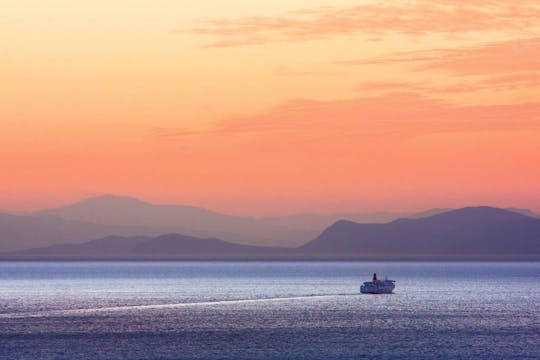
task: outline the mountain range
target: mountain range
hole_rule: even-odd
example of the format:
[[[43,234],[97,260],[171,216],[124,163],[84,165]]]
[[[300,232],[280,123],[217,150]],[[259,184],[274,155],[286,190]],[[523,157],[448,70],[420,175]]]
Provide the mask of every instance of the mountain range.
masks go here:
[[[450,210],[448,209],[436,209],[416,214],[383,212],[365,213],[319,214],[294,214],[287,216],[258,218],[227,215],[199,207],[180,205],[155,205],[134,198],[122,196],[104,195],[89,198],[73,204],[26,214],[16,214],[0,213],[0,252],[11,251],[47,246],[58,243],[71,243],[76,244],[110,235],[127,236],[156,236],[169,233],[175,233],[202,238],[218,238],[232,243],[261,246],[298,247],[313,239],[327,227],[338,220],[345,219],[357,222],[382,223],[405,217],[414,218],[423,217]]]
[[[260,247],[256,246],[236,244],[213,238],[200,238],[178,234],[166,234],[155,237],[139,236],[128,237],[116,236],[108,236],[104,238],[93,240],[80,244],[57,244],[49,246],[18,251],[4,255],[3,257],[23,259],[148,259],[217,259],[242,258],[246,259],[257,258],[265,258],[285,255],[288,248]]]
[[[78,243],[114,234],[121,234],[127,236],[145,235],[154,236],[163,232],[158,229],[152,229],[139,226],[106,225],[74,220],[68,220],[55,216],[40,214],[21,215],[5,214],[0,214],[0,252],[7,251],[12,251],[37,247],[45,246],[57,243]]]
[[[384,224],[362,224],[344,220],[338,221],[323,231],[321,235],[299,248],[302,253],[338,258],[349,257],[382,257],[391,258],[395,257],[428,258],[432,257],[443,258],[501,258],[540,257],[540,219],[509,210],[483,206],[485,207],[470,207],[449,211],[419,219],[400,219]]]
[[[364,224],[346,220],[337,221],[312,240],[303,245],[293,248],[257,246],[233,243],[215,238],[202,238],[178,234],[169,234],[157,236],[110,236],[78,244],[59,244],[0,254],[2,258],[33,259],[235,259],[488,259],[533,259],[540,260],[540,219],[517,211],[485,207],[470,207],[438,213],[430,216],[413,219],[400,219],[381,224]]]
[[[198,207],[182,205],[155,205],[134,198],[122,196],[105,195],[87,199],[77,203],[57,208],[45,210],[38,213],[40,215],[49,215],[59,217],[63,219],[80,221],[109,226],[137,226],[155,230],[160,233],[181,233],[187,235],[199,237],[213,237],[240,244],[263,245],[297,246],[309,240],[321,230],[313,231],[262,221],[255,218],[229,215]],[[125,235],[122,233],[115,233],[119,235]]]

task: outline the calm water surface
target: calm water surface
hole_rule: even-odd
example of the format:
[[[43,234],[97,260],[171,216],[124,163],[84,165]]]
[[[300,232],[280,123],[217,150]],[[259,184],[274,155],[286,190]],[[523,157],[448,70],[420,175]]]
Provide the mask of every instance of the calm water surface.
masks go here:
[[[0,359],[289,359],[430,358],[540,359],[540,263],[463,262],[434,263],[426,262],[0,262]],[[396,279],[395,295],[359,295],[358,289],[361,282],[369,279],[374,271]]]

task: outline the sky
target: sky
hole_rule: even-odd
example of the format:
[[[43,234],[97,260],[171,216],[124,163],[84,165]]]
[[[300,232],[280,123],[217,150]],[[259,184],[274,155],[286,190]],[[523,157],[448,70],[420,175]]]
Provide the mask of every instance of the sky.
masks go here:
[[[255,216],[307,212],[417,211],[429,208],[477,205],[510,206],[540,210],[540,4],[536,1],[494,0],[442,1],[256,0],[200,0],[193,2],[174,0],[0,0],[0,209],[26,211],[70,203],[92,195],[111,194],[131,195],[154,203],[193,204],[229,213]]]

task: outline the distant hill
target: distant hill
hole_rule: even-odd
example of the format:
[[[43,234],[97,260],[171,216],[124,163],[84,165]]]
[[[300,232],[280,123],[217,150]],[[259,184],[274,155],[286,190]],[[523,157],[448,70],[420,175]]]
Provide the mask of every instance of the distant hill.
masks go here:
[[[534,212],[528,209],[514,208],[510,207],[505,209],[507,210],[519,213],[523,215],[529,216],[531,217],[540,218],[540,214]]]
[[[241,244],[296,247],[315,237],[324,228],[309,230],[261,221],[255,218],[226,215],[206,209],[197,207],[180,205],[155,205],[130,197],[105,195],[90,198],[71,205],[45,210],[38,213],[40,215],[50,215],[69,220],[74,220],[104,225],[125,226],[135,225],[158,230],[162,233],[173,232],[199,237],[211,237],[223,239],[227,241]]]
[[[261,247],[235,244],[212,238],[199,238],[177,234],[168,234],[155,237],[131,237],[111,236],[79,244],[60,244],[32,249],[0,254],[0,258],[9,259],[151,259],[250,259],[286,256],[286,252],[291,249],[281,248]]]
[[[56,243],[78,243],[114,234],[120,234],[128,236],[143,235],[150,235],[154,236],[160,234],[159,230],[146,228],[141,226],[127,226],[95,224],[81,221],[69,220],[49,215],[22,215],[0,214],[0,252],[11,251],[50,245]]]
[[[344,219],[361,223],[387,223],[400,218],[419,218],[433,215],[452,210],[443,208],[444,209],[431,209],[417,213],[401,212],[370,212],[348,213],[321,214],[311,213],[295,214],[280,216],[260,218],[262,220],[274,224],[313,231],[317,231],[317,235],[321,231],[335,222]]]
[[[281,220],[271,221],[261,219],[226,215],[198,207],[175,205],[155,205],[130,197],[106,195],[91,198],[69,205],[28,214],[0,214],[0,252],[33,248],[62,243],[71,243],[75,244],[111,235],[128,236],[155,236],[166,233],[178,233],[201,238],[216,238],[235,243],[250,245],[296,247],[306,243],[315,237],[326,227],[335,221],[336,216],[309,216],[305,218],[285,217]]]
[[[540,259],[540,219],[508,210],[488,207],[471,207],[445,212],[418,219],[400,219],[386,224],[362,224],[344,220],[338,221],[309,243],[294,249],[288,248],[266,247],[236,244],[214,238],[201,238],[185,235],[171,234],[154,237],[142,236],[131,237],[111,236],[79,244],[60,244],[11,253],[0,254],[0,258],[81,259],[85,258],[96,259],[362,259],[482,259],[490,260],[501,259]]]
[[[515,208],[501,209],[487,207],[467,208],[457,210],[445,209],[434,209],[415,214],[395,213],[357,213],[321,215],[317,214],[303,214],[261,219],[226,215],[201,208],[177,205],[154,205],[132,198],[107,195],[87,199],[71,205],[27,215],[0,214],[0,252],[6,252],[47,246],[55,244],[77,244],[114,235],[122,237],[153,237],[166,233],[178,233],[195,238],[210,239],[222,239],[230,243],[268,247],[300,247],[290,252],[291,256],[322,257],[331,256],[368,257],[372,255],[393,257],[395,253],[404,256],[458,254],[471,254],[475,256],[488,250],[499,255],[534,252],[538,243],[528,238],[537,235],[534,225],[539,220],[538,215],[528,210]],[[344,216],[350,221],[336,221],[337,216]],[[489,223],[490,219],[496,219],[494,224]],[[395,220],[399,215],[405,218]]]
[[[454,210],[456,210],[451,208],[436,208],[418,212],[360,212],[323,214],[311,213],[303,213],[261,218],[261,220],[274,224],[288,227],[320,232],[327,227],[340,220],[347,220],[359,223],[388,223],[402,218],[409,219],[415,219],[427,217]],[[506,209],[512,211],[528,216],[540,218],[540,215],[533,212],[527,209],[511,208]]]
[[[316,238],[298,249],[303,254],[326,257],[369,258],[385,257],[390,258],[428,258],[432,257],[451,258],[540,258],[540,219],[524,215],[514,211],[489,207],[468,207],[418,219],[401,219],[385,224],[362,224],[344,220],[336,222]]]
[[[182,205],[155,205],[131,197],[111,195],[103,195],[89,198],[73,204],[52,209],[40,211],[35,215],[50,215],[69,220],[74,220],[105,225],[139,226],[156,229],[162,233],[171,232],[184,234],[199,237],[213,237],[223,239],[230,242],[253,245],[294,247],[302,245],[316,237],[321,231],[339,219],[345,219],[365,223],[380,223],[389,222],[399,218],[412,218],[423,217],[450,210],[451,209],[433,209],[418,213],[392,212],[343,213],[331,214],[294,214],[281,216],[257,218],[253,217],[233,216],[198,207]]]

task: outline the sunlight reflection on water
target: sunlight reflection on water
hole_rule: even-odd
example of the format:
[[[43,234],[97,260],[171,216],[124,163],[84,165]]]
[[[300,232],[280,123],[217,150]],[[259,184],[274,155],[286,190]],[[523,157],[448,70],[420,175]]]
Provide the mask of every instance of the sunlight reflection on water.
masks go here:
[[[0,262],[0,275],[2,279],[0,299],[0,347],[4,358],[31,358],[25,349],[31,348],[39,352],[41,358],[241,358],[245,359],[314,358],[318,359],[371,357],[408,358],[452,357],[457,358],[533,358],[540,353],[540,281],[540,263],[326,262],[42,262]],[[391,295],[360,295],[357,290],[361,282],[369,279],[373,270],[397,280],[395,293]]]

